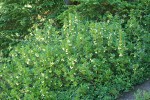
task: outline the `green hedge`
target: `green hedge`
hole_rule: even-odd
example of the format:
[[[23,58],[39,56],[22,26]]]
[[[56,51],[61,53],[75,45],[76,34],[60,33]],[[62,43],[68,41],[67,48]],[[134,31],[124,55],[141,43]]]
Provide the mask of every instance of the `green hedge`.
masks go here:
[[[129,90],[132,86],[141,82],[147,78],[149,78],[150,72],[149,64],[150,58],[150,34],[149,27],[150,17],[149,0],[95,0],[91,1],[87,0],[74,0],[76,5],[67,6],[63,6],[63,0],[50,0],[52,1],[44,0],[24,0],[20,1],[12,0],[1,0],[0,15],[0,83],[0,99],[33,99],[67,100],[73,99],[78,100],[82,99],[91,100],[95,99],[98,100],[112,100],[117,98],[121,92]],[[5,46],[8,50],[4,49]]]
[[[7,58],[7,63],[2,64],[0,72],[0,99],[6,98],[7,99],[28,99],[37,100],[41,99],[48,100],[46,99],[55,100],[68,100],[73,99],[78,100],[82,99],[91,100],[95,99],[98,100],[112,100],[117,98],[122,91],[127,90],[133,86],[134,84],[138,83],[146,78],[150,75],[149,60],[150,60],[149,45],[149,34],[147,31],[143,30],[137,19],[133,15],[127,22],[126,27],[127,29],[122,28],[121,24],[121,20],[117,16],[112,18],[106,22],[94,22],[86,20],[84,21],[79,18],[78,14],[71,14],[67,15],[69,20],[64,20],[64,24],[61,30],[57,30],[57,29],[53,27],[53,20],[49,20],[49,22],[45,23],[43,28],[38,28],[38,25],[34,25],[35,29],[31,30],[30,36],[26,36],[26,39],[18,44],[10,53],[10,58]]]

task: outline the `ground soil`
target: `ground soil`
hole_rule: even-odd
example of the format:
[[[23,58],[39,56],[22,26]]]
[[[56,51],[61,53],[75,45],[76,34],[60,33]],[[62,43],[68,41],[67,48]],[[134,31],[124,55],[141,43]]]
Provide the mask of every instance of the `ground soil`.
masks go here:
[[[146,81],[143,83],[134,87],[134,89],[129,92],[123,93],[118,100],[135,100],[134,94],[138,91],[136,90],[146,91],[150,91],[150,80],[149,80],[147,81]]]

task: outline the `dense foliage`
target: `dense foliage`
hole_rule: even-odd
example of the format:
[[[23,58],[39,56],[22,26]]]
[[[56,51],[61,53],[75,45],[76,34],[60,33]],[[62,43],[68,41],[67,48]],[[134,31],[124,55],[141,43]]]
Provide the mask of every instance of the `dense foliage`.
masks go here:
[[[2,4],[1,2],[0,17],[0,28],[1,32],[0,33],[0,43],[1,47],[0,50],[7,47],[12,44],[17,43],[23,39],[25,35],[29,34],[28,30],[33,24],[34,23],[40,23],[41,19],[43,21],[47,19],[48,18],[53,18],[55,14],[61,12],[61,10],[58,10],[62,8],[61,4],[62,5],[63,4],[62,0],[41,0],[18,0],[20,1],[14,0],[1,0]]]
[[[23,0],[19,1],[13,0],[2,0],[0,11],[0,23],[0,38],[2,38],[0,42],[1,47],[0,60],[0,99],[6,98],[7,99],[27,99],[32,100],[36,99],[53,100],[78,100],[82,99],[89,100],[112,100],[118,98],[121,92],[130,90],[129,89],[134,85],[143,81],[147,78],[149,78],[150,72],[150,32],[149,30],[150,26],[149,22],[150,18],[149,0],[139,0],[135,1],[119,0],[74,0],[71,5],[63,5],[63,2],[58,0],[50,0],[52,1],[44,0]],[[10,51],[6,53],[3,51]]]

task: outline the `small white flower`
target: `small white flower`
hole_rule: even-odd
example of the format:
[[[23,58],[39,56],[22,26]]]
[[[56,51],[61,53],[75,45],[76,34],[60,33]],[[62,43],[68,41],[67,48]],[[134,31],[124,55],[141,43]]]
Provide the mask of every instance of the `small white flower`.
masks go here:
[[[20,83],[16,83],[17,87],[19,84]]]
[[[20,77],[16,76],[17,79]]]
[[[67,40],[68,43],[70,43],[70,40]]]
[[[63,52],[65,49],[66,48],[62,48]]]
[[[77,62],[77,59],[75,59],[74,62]]]
[[[41,76],[44,77],[44,73],[41,73]]]
[[[72,44],[69,44],[69,46],[72,46]]]
[[[73,69],[72,65],[71,67],[70,65],[70,69]]]
[[[39,57],[39,54],[37,53],[34,54],[36,55],[34,56]]]
[[[90,59],[91,62],[94,62],[92,61],[94,60]]]
[[[98,32],[96,28],[95,30],[96,34]]]
[[[32,6],[28,4],[29,5],[25,5],[25,7],[30,8],[32,8]]]
[[[29,64],[30,60],[31,59],[27,59],[27,62],[25,63]]]
[[[121,57],[124,55],[121,53],[118,55]]]
[[[73,60],[72,64],[74,65],[75,63]]]
[[[45,81],[40,82],[43,84],[44,82]]]
[[[94,45],[97,45],[96,41],[94,41]]]
[[[43,49],[41,50],[45,51],[47,50]]]
[[[39,39],[42,41],[44,41],[44,38]]]

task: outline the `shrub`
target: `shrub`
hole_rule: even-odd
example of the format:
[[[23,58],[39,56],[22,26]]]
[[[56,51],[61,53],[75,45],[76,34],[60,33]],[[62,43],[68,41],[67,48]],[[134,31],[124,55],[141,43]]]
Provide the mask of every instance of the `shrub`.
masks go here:
[[[30,36],[26,36],[26,39],[20,43],[11,51],[10,56],[10,61],[2,65],[0,72],[0,98],[15,99],[53,99],[51,100],[60,99],[58,100],[82,99],[93,100],[91,99],[105,100],[109,100],[116,99],[119,93],[124,90],[128,90],[134,84],[142,80],[146,76],[150,74],[148,66],[149,52],[147,52],[148,45],[149,41],[145,37],[149,36],[148,31],[138,30],[142,28],[141,27],[135,17],[131,18],[126,25],[127,29],[123,29],[121,25],[121,20],[119,20],[117,16],[110,19],[106,22],[101,22],[81,21],[77,14],[71,14],[67,15],[69,20],[64,20],[64,24],[61,30],[54,28],[52,24],[52,20],[50,20],[50,23],[45,23],[44,28],[38,28],[38,25],[35,25],[35,29],[31,30]],[[133,33],[132,29],[136,30]]]

